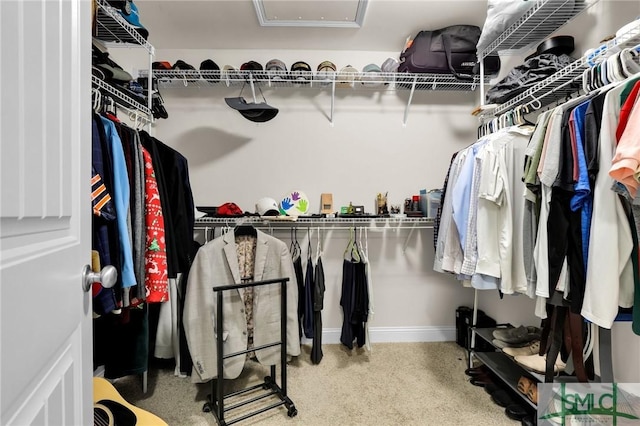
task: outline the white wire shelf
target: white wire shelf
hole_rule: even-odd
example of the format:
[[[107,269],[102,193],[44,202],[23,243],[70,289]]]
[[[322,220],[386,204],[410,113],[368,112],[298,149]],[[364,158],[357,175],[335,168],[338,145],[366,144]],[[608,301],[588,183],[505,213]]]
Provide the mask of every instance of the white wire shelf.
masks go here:
[[[152,122],[152,114],[148,107],[142,104],[118,89],[93,75],[92,78],[92,87],[99,90],[102,94],[113,98],[116,104],[127,111],[131,114],[135,114],[147,122]]]
[[[117,9],[111,6],[104,0],[97,0],[97,7],[96,38],[106,42],[110,42],[120,44],[143,46],[152,56],[154,53],[154,47],[137,32],[134,27],[127,22],[121,15]]]
[[[195,219],[195,225],[196,229],[201,229],[227,226],[232,227],[241,224],[249,224],[261,228],[312,228],[333,229],[349,229],[354,227],[359,228],[363,227],[379,229],[424,229],[433,228],[434,222],[434,218],[416,217],[385,217],[353,218],[297,218],[293,220],[271,219],[260,217],[242,216],[244,217],[230,217],[226,218],[218,217],[204,217]]]
[[[413,90],[454,91],[475,91],[479,86],[481,76],[475,75],[471,80],[463,80],[449,74],[388,73],[363,73],[331,72],[325,73],[299,72],[291,73],[284,71],[231,71],[165,70],[153,70],[153,74],[158,80],[159,88],[196,88],[219,87],[236,87],[252,83],[261,88],[277,88],[282,87],[297,88],[331,89],[335,82],[335,90],[349,89],[366,90]],[[148,70],[141,70],[139,75],[144,76],[148,75]],[[485,77],[485,83],[490,82],[490,77]]]
[[[600,46],[591,53],[576,60],[569,65],[510,100],[498,106],[492,111],[492,115],[499,115],[520,105],[529,106],[534,109],[538,109],[551,103],[564,98],[578,91],[582,86],[581,78],[585,69],[601,62],[613,52],[626,48],[633,47],[637,48],[640,43],[640,20],[636,20],[634,25],[630,27],[628,31]]]
[[[553,33],[568,21],[587,8],[596,3],[599,0],[536,0],[535,4],[516,22],[512,25],[486,48],[478,54],[480,60],[491,54],[498,52],[505,54],[517,54],[524,48],[543,40]]]

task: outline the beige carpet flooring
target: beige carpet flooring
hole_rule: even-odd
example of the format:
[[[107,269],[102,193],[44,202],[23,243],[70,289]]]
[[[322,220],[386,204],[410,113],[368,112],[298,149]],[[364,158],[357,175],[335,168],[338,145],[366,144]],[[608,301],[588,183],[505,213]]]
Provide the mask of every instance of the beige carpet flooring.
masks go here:
[[[493,403],[483,388],[471,385],[464,372],[466,365],[465,351],[453,342],[438,343],[375,343],[371,353],[359,349],[350,351],[341,345],[323,345],[324,357],[320,365],[312,365],[309,356],[310,347],[304,346],[302,355],[287,366],[288,394],[298,411],[297,417],[288,418],[286,408],[278,407],[238,423],[242,425],[436,425],[514,425],[521,424],[506,417],[504,409]],[[148,375],[148,392],[143,395],[140,376],[131,376],[119,379],[114,384],[124,398],[136,406],[154,413],[173,426],[217,425],[212,413],[202,413],[202,406],[211,390],[211,384],[193,385],[189,378],[174,377],[173,368],[151,368]],[[226,391],[244,388],[262,381],[269,369],[250,361],[238,379],[225,381]],[[263,401],[228,412],[225,419],[229,421],[241,414],[266,405]]]

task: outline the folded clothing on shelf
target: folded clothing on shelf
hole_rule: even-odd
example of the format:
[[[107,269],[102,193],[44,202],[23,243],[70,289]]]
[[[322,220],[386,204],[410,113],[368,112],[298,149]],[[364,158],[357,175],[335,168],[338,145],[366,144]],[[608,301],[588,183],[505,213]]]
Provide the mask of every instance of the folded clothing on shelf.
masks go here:
[[[567,55],[542,54],[526,60],[524,64],[519,65],[513,68],[506,76],[487,91],[486,99],[487,103],[493,103],[502,104],[522,93],[537,83],[542,81],[572,63],[575,60]]]

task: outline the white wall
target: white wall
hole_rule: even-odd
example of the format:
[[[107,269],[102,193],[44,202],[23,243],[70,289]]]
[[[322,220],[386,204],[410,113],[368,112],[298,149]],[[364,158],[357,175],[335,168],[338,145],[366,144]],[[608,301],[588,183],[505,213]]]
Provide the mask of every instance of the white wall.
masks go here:
[[[169,120],[158,120],[153,131],[159,139],[181,152],[189,161],[191,183],[196,205],[215,206],[231,201],[248,211],[254,211],[255,201],[266,196],[278,200],[294,188],[304,191],[311,200],[311,212],[319,212],[320,193],[332,192],[335,206],[364,204],[367,212],[373,212],[377,192],[389,192],[389,203],[397,204],[424,188],[442,187],[452,153],[475,141],[476,120],[470,113],[479,100],[476,93],[436,92],[416,93],[411,104],[407,122],[403,127],[403,118],[409,95],[409,91],[358,91],[350,89],[337,89],[333,125],[329,121],[331,98],[327,90],[286,88],[264,91],[268,103],[281,109],[278,116],[269,122],[259,124],[248,121],[225,104],[224,97],[239,96],[239,89],[219,87],[198,89],[162,89]],[[473,294],[448,276],[433,272],[433,231],[429,229],[416,230],[409,238],[409,229],[369,232],[368,237],[374,289],[375,315],[370,323],[373,340],[453,340],[456,306],[471,305]],[[158,50],[156,59],[174,62],[180,58],[197,67],[203,59],[212,58],[221,66],[228,64],[238,66],[249,59],[264,63],[278,57],[288,65],[303,59],[314,67],[328,58],[340,67],[350,64],[360,69],[370,62],[380,63],[397,52],[250,51]],[[324,262],[327,286],[323,321],[328,340],[337,340],[342,322],[342,311],[339,305],[342,270],[342,256],[350,234],[345,230],[325,231]],[[113,51],[117,60],[131,64],[129,69],[146,68],[146,58],[137,51]],[[289,242],[289,231],[277,231],[276,236]],[[250,101],[251,93],[247,86],[242,95]],[[314,230],[312,237],[314,252],[318,233]],[[298,231],[300,241],[306,232]]]
[[[292,189],[301,189],[311,198],[313,211],[318,211],[320,192],[333,192],[335,205],[362,204],[372,212],[376,193],[388,191],[390,202],[399,203],[422,188],[434,188],[442,185],[452,153],[475,141],[477,121],[469,113],[480,102],[476,93],[423,92],[414,96],[406,126],[401,125],[409,92],[337,91],[333,125],[329,124],[330,98],[327,93],[311,89],[278,89],[264,92],[268,103],[281,109],[279,115],[268,123],[257,124],[247,121],[224,103],[224,96],[238,96],[238,89],[210,88],[206,89],[163,89],[163,94],[170,119],[158,121],[153,130],[156,136],[185,155],[189,161],[191,181],[196,205],[213,206],[232,201],[251,211],[256,200],[264,196],[279,198]],[[391,327],[395,337],[379,329],[374,338],[389,340],[413,339],[439,340],[443,335],[453,339],[454,313],[456,306],[473,304],[473,290],[462,288],[452,277],[432,272],[433,254],[433,230],[416,231],[407,242],[408,230],[369,233],[370,256],[375,290],[375,314],[371,327]],[[238,67],[249,59],[264,63],[278,57],[288,65],[298,60],[305,60],[313,67],[324,60],[332,60],[339,68],[350,64],[360,69],[370,62],[379,63],[398,52],[201,50],[157,50],[156,60],[183,60],[197,67],[202,60],[212,58],[221,66],[231,64]],[[573,35],[576,39],[575,58],[639,14],[640,2],[602,0],[557,33]],[[342,320],[339,302],[342,254],[348,238],[346,231],[327,232],[324,258],[327,286],[324,315],[324,328],[334,339]],[[533,302],[522,296],[506,296],[501,300],[496,292],[479,292],[479,307],[498,321],[518,324],[539,324],[533,313]],[[640,342],[629,330],[629,323],[614,326],[614,361],[616,377],[640,381],[640,344],[632,345],[631,351],[620,350],[627,338]],[[114,56],[132,69],[147,68],[146,58],[138,52],[114,49]],[[530,52],[525,52],[521,57],[503,57],[503,76]],[[288,231],[275,234],[288,242]],[[250,100],[248,87],[242,95]],[[314,246],[317,236],[312,234]]]

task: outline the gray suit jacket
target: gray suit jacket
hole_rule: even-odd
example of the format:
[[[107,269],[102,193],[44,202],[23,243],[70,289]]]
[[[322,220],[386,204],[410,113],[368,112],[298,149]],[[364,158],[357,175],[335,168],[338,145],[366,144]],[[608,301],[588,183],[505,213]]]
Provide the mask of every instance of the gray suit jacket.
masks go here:
[[[194,367],[192,377],[192,382],[205,382],[217,376],[217,360],[216,337],[219,330],[215,329],[217,315],[216,298],[212,287],[241,283],[234,232],[230,232],[209,242],[199,249],[189,272],[185,301],[183,320],[186,336]],[[287,354],[293,356],[300,355],[300,344],[297,312],[298,294],[290,251],[285,243],[261,231],[257,231],[254,280],[258,281],[288,277],[286,322],[287,330]],[[280,341],[280,284],[254,287],[254,347]],[[228,354],[247,349],[247,329],[243,291],[234,289],[223,292],[223,353]],[[224,379],[238,378],[244,366],[246,354],[224,359]],[[257,360],[264,365],[274,365],[280,361],[280,345],[256,351]]]

